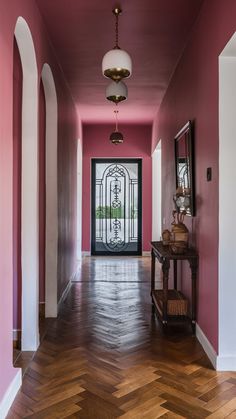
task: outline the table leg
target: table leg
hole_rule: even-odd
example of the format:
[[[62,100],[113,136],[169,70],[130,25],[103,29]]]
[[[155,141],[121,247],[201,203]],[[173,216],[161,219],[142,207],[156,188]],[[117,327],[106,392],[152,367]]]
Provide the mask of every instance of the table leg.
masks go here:
[[[189,262],[191,270],[191,274],[192,290],[192,305],[191,316],[192,330],[195,335],[196,325],[196,287],[197,273],[198,263],[196,259],[190,259]]]
[[[165,259],[162,265],[163,277],[163,322],[164,324],[167,323],[167,319],[168,315],[167,313],[168,295],[168,283],[169,275],[170,261],[166,259]]]
[[[152,292],[155,288],[155,255],[153,250],[152,248],[151,255],[152,260],[151,263],[151,294]]]

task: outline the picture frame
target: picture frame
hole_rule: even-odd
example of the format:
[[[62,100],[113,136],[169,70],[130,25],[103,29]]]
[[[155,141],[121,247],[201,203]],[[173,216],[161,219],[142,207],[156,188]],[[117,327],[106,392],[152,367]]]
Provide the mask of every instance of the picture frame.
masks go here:
[[[190,203],[186,211],[186,215],[191,216],[195,216],[195,195],[194,172],[194,149],[193,126],[193,122],[189,120],[179,131],[174,138],[175,146],[175,168],[176,186],[176,190],[183,190],[183,194],[188,195]]]

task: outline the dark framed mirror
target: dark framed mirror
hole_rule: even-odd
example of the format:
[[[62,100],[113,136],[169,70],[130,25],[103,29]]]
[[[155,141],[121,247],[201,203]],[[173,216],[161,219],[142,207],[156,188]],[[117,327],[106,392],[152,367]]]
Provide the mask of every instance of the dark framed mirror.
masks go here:
[[[174,138],[175,144],[175,163],[176,185],[176,189],[179,193],[183,195],[183,201],[188,202],[188,206],[180,208],[180,210],[186,209],[187,215],[191,216],[195,216],[195,199],[194,176],[194,158],[193,135],[193,123],[189,120],[178,133]]]

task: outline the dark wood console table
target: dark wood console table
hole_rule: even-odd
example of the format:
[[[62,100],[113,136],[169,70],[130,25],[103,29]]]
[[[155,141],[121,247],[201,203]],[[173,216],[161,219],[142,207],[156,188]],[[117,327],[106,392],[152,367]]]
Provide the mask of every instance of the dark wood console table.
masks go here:
[[[184,254],[172,254],[168,246],[164,246],[162,242],[158,241],[159,242],[151,242],[152,252],[151,282],[151,294],[153,305],[163,325],[165,325],[172,320],[190,320],[192,327],[193,333],[195,333],[196,313],[196,285],[198,262],[198,254],[193,248],[189,248]],[[168,286],[170,263],[173,259],[174,286],[174,290],[177,291],[177,262],[183,260],[188,260],[191,272],[191,283],[192,287],[191,310],[185,315],[172,316],[168,312],[168,302],[170,295],[170,291]],[[155,266],[156,258],[162,264],[163,280],[163,290],[159,291],[155,289]],[[161,294],[161,306],[159,298],[158,298]]]

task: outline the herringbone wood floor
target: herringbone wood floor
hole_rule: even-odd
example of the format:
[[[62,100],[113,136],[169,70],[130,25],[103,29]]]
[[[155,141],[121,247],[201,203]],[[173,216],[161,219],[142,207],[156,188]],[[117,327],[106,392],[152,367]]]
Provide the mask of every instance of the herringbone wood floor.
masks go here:
[[[57,419],[70,418],[109,419],[118,417],[130,419],[179,418],[236,418],[236,373],[215,373],[196,339],[181,327],[170,329],[166,335],[162,334],[158,322],[151,316],[150,291],[150,258],[101,258],[85,258],[79,282],[73,284],[66,300],[61,307],[59,318],[51,323],[45,337],[25,374],[22,387],[7,418],[38,418]]]

